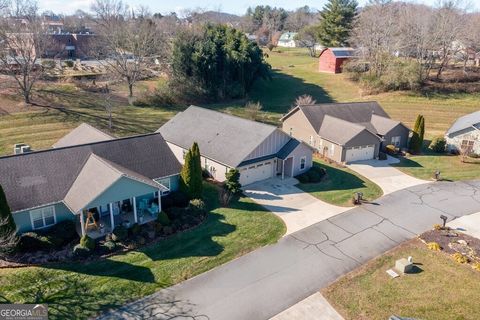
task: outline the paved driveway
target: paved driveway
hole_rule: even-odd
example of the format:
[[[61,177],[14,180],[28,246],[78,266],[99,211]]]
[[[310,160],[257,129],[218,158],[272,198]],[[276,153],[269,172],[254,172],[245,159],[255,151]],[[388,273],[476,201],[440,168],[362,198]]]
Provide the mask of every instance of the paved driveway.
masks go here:
[[[376,204],[366,204],[325,220],[280,239],[278,243],[261,248],[203,274],[103,315],[101,319],[142,319],[154,317],[158,319],[202,319],[219,320],[268,319],[315,293],[342,275],[403,242],[431,228],[433,224],[440,222],[439,216],[443,214],[452,219],[480,211],[480,181],[462,182],[441,182],[421,185],[392,193],[379,199]]]
[[[382,188],[384,194],[387,194],[407,188],[429,182],[427,181],[418,179],[406,174],[395,168],[390,166],[390,164],[401,162],[394,157],[388,156],[387,160],[379,161],[381,160],[374,160],[360,161],[349,164],[348,167],[377,184]]]
[[[473,237],[480,239],[480,212],[478,213],[477,213],[466,216],[461,217],[448,223],[447,225],[458,230],[467,234]]]
[[[350,209],[350,208],[335,206],[322,201],[294,186],[299,182],[295,178],[290,178],[283,180],[277,178],[273,178],[249,185],[245,187],[244,193],[255,201],[274,213],[280,216],[287,226],[287,230],[286,235],[290,234],[318,222],[326,219]]]

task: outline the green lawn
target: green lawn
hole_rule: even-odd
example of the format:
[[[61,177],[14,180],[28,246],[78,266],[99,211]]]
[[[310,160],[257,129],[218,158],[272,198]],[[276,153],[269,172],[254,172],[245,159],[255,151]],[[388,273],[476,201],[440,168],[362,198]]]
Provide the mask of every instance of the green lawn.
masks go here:
[[[431,152],[425,152],[425,154],[413,156],[406,158],[400,158],[400,163],[391,165],[406,173],[421,179],[429,180],[433,178],[435,171],[440,170],[442,179],[455,181],[458,180],[467,180],[480,178],[480,163],[462,163],[459,156],[447,154],[439,154]]]
[[[473,270],[470,266],[458,264],[445,254],[428,250],[425,245],[417,239],[406,243],[337,280],[322,292],[327,299],[340,314],[347,320],[361,320],[365,319],[378,320],[384,320],[393,315],[418,319],[446,320],[457,319],[478,319],[480,312],[480,272]],[[394,266],[396,259],[412,256],[414,261],[418,265],[416,273],[392,279],[387,275],[386,271]]]
[[[327,173],[326,177],[319,183],[298,184],[299,188],[311,194],[319,199],[332,204],[342,206],[352,206],[352,200],[354,192],[362,192],[366,200],[372,201],[381,196],[383,193],[380,187],[371,181],[351,170],[347,168],[341,168],[334,165],[330,165],[322,160],[314,159],[314,165],[325,169]]]
[[[281,220],[247,198],[241,198],[232,202],[229,208],[219,207],[217,189],[207,184],[206,197],[207,203],[212,209],[207,221],[199,227],[142,249],[119,255],[100,261],[88,263],[76,263],[53,265],[46,267],[34,267],[15,269],[0,269],[0,303],[48,303],[51,319],[74,319],[90,317],[105,309],[120,306],[127,302],[153,293],[158,290],[172,285],[211,269],[259,247],[276,242],[287,230]]]

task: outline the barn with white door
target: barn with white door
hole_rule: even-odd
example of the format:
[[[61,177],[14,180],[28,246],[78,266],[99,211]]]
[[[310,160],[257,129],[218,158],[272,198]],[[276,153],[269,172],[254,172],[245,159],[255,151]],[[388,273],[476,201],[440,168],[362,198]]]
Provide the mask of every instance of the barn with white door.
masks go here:
[[[183,163],[184,155],[194,142],[198,143],[201,155],[202,166],[214,179],[221,182],[225,180],[225,174],[232,168],[237,168],[240,173],[240,184],[245,185],[277,176],[294,176],[306,171],[312,166],[312,159],[313,149],[307,145],[295,139],[276,127],[262,123],[198,107],[192,106],[184,111],[179,113],[158,130],[167,142],[179,161]]]

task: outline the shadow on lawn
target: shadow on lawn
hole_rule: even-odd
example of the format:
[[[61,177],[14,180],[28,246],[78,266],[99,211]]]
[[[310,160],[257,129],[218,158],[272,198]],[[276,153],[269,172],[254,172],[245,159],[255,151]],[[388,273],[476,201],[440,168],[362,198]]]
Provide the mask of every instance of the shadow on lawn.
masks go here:
[[[313,165],[321,167],[325,169],[327,173],[321,182],[317,183],[305,184],[301,184],[302,189],[309,191],[307,192],[328,191],[334,191],[356,189],[363,188],[367,187],[365,183],[362,179],[355,175],[347,171],[336,168],[332,166],[326,166],[316,163]]]
[[[400,162],[398,163],[392,163],[391,166],[394,167],[398,167],[415,168],[419,168],[423,167],[421,164],[411,159],[404,157],[399,157]]]

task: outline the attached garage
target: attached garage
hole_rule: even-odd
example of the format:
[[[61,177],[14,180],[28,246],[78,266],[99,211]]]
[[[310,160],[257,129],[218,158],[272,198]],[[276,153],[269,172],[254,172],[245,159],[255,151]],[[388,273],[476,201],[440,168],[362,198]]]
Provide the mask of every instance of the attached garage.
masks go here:
[[[250,184],[254,182],[263,180],[271,178],[274,174],[273,168],[273,160],[264,162],[256,163],[240,169],[240,182],[242,186]]]
[[[345,161],[348,162],[367,160],[369,160],[375,158],[375,145],[367,145],[363,146],[360,146],[347,148],[346,151]]]

